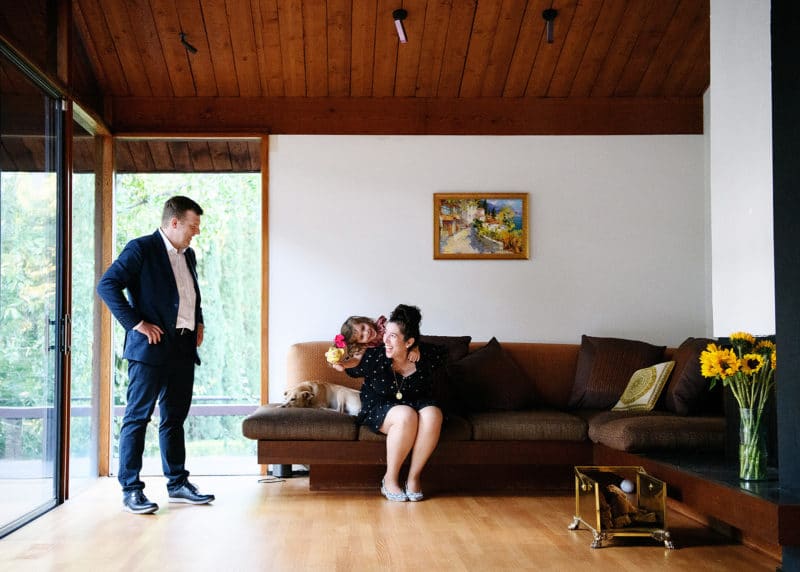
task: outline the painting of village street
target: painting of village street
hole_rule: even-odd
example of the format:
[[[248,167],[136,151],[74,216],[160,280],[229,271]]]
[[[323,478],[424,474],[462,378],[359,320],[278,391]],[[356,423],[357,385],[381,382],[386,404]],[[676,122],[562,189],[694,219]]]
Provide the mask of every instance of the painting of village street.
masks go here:
[[[436,193],[434,197],[434,259],[455,258],[528,259],[527,193],[461,193]]]

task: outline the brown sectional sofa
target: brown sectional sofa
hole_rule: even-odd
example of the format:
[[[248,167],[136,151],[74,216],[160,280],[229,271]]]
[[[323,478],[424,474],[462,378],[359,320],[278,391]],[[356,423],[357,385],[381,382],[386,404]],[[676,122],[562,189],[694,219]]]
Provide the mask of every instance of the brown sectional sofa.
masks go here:
[[[678,348],[658,348],[645,344],[648,359],[673,360],[677,363],[654,410],[643,413],[611,411],[607,399],[620,396],[635,367],[637,342],[584,336],[580,344],[469,342],[469,338],[430,338],[450,346],[451,361],[441,396],[447,416],[439,444],[430,461],[424,477],[426,490],[503,489],[535,488],[568,489],[572,484],[572,466],[597,464],[595,444],[630,453],[645,454],[657,451],[724,451],[725,424],[721,393],[709,393],[699,378],[697,356],[707,341],[689,338]],[[242,422],[244,436],[258,441],[258,463],[276,465],[308,465],[311,489],[376,487],[385,463],[385,438],[357,425],[353,417],[328,410],[283,408],[270,403],[259,408]],[[358,388],[360,382],[328,367],[323,358],[328,342],[306,342],[293,345],[288,353],[287,387],[304,380],[321,380]],[[575,406],[576,402],[605,405],[602,409]]]

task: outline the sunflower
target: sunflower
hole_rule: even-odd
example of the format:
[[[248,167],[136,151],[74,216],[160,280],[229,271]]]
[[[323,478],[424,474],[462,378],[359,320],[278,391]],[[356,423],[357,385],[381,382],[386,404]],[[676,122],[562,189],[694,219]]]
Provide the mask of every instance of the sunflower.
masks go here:
[[[729,336],[730,346],[726,348],[710,342],[700,356],[701,373],[703,377],[710,378],[709,388],[714,388],[718,381],[730,389],[741,408],[763,411],[766,402],[775,385],[774,374],[776,370],[776,344],[769,340],[756,341],[754,336],[745,332],[735,332]]]
[[[769,340],[760,340],[756,345],[754,349],[761,354],[774,352],[776,348],[776,344]]]
[[[706,351],[701,354],[701,372],[704,377],[718,377],[723,380],[739,371],[739,361],[733,351],[729,349],[716,350],[718,351]]]
[[[743,356],[740,363],[741,370],[744,374],[749,375],[757,373],[764,365],[766,361],[764,357],[758,353],[750,353]]]
[[[738,342],[744,342],[751,345],[755,344],[755,337],[747,332],[733,332],[729,337],[732,344],[736,344]]]

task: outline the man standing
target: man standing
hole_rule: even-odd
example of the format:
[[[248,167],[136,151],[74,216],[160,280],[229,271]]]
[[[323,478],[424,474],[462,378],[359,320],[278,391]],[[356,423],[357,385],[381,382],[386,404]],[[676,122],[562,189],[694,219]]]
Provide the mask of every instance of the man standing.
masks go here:
[[[202,343],[204,327],[194,251],[189,247],[192,238],[200,232],[201,207],[189,197],[176,196],[167,200],[164,206],[161,225],[153,234],[130,241],[98,282],[97,292],[126,331],[123,357],[129,361],[129,382],[126,408],[120,433],[119,453],[120,463],[118,479],[122,487],[124,510],[137,514],[149,514],[158,510],[158,505],[148,500],[143,491],[145,485],[140,479],[146,429],[158,400],[160,414],[159,437],[163,473],[167,479],[169,502],[208,503],[215,499],[214,495],[201,493],[188,479],[189,473],[184,467],[186,454],[183,424],[188,414],[192,397],[195,364],[200,365],[197,348]]]

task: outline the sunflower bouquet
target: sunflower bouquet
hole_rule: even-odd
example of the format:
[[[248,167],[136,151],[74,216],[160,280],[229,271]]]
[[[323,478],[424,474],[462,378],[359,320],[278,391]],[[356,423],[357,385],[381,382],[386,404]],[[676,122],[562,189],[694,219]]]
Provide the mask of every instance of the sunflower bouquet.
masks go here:
[[[729,336],[730,347],[723,347],[711,342],[700,356],[701,373],[704,377],[711,378],[710,387],[713,388],[718,381],[730,389],[740,408],[740,477],[744,480],[755,480],[764,478],[766,474],[766,456],[765,445],[761,437],[760,430],[765,407],[775,383],[774,374],[776,367],[776,346],[774,342],[767,340],[756,341],[755,337],[745,332],[735,332]]]

